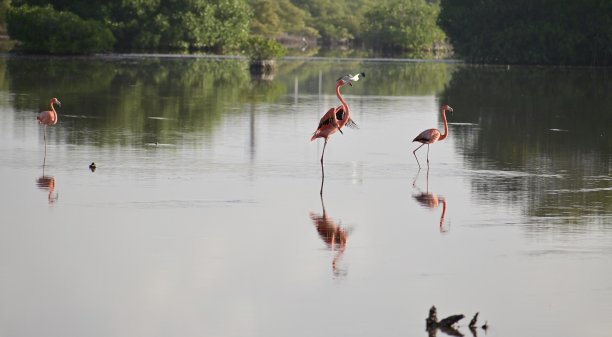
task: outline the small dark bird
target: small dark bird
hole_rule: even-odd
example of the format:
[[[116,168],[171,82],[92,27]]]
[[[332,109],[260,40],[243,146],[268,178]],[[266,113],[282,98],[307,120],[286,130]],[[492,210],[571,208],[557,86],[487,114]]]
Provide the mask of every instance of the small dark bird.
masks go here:
[[[483,324],[481,328],[484,330],[487,330],[488,328],[488,321],[486,321],[485,324]]]
[[[93,162],[89,165],[89,169],[93,172],[95,172],[96,168],[96,164]]]

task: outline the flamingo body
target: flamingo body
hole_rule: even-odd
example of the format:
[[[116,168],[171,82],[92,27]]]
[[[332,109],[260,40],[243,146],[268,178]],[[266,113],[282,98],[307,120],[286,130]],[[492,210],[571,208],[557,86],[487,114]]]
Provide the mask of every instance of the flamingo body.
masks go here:
[[[54,125],[56,124],[58,120],[58,116],[56,111],[54,107],[54,104],[58,104],[58,106],[62,106],[60,102],[57,98],[53,98],[50,100],[50,104],[51,110],[47,111],[40,112],[37,117],[38,122],[46,126]]]
[[[418,136],[413,139],[413,142],[420,142],[424,144],[430,144],[435,142],[440,139],[441,133],[438,129],[432,129],[434,128],[423,131]]]
[[[333,134],[342,129],[347,123],[349,119],[349,114],[344,114],[345,110],[343,106],[340,106],[336,108],[330,108],[320,120],[319,124],[317,129],[311,138],[311,142],[312,141],[318,138],[323,138],[326,140]]]

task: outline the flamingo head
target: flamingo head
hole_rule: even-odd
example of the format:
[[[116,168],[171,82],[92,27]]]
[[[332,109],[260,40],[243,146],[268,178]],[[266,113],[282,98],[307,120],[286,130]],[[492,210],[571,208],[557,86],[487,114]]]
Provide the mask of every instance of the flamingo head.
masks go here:
[[[56,104],[61,107],[61,103],[58,99],[54,97],[54,98],[51,99],[51,104]]]
[[[453,111],[453,108],[448,105],[444,105],[442,108],[443,111],[447,111],[451,113],[452,115]]]

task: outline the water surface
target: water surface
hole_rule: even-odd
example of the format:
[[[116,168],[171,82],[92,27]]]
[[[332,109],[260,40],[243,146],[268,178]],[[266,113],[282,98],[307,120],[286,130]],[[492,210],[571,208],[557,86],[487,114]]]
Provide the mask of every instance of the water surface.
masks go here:
[[[424,320],[431,305],[437,305],[439,317],[463,312],[467,316],[457,329],[464,335],[472,335],[466,324],[474,313],[491,328],[475,332],[482,336],[607,336],[612,329],[612,157],[610,78],[605,69],[567,68],[474,67],[455,63],[320,59],[283,61],[271,81],[252,78],[243,59],[148,57],[114,57],[87,59],[4,57],[0,59],[0,175],[4,193],[0,193],[0,331],[7,336],[427,336]],[[324,193],[320,197],[322,141],[308,142],[322,114],[339,103],[334,94],[335,81],[342,73],[364,71],[366,78],[343,90],[359,128],[332,136],[326,150]],[[453,106],[448,139],[430,146],[430,169],[419,169],[412,152],[418,145],[410,141],[424,129],[442,126],[439,109],[443,103]],[[51,96],[62,100],[59,123],[47,129],[47,154],[44,158],[43,128],[36,123],[35,114],[46,109]],[[425,146],[416,153],[425,164]],[[95,173],[87,167],[95,161]]]

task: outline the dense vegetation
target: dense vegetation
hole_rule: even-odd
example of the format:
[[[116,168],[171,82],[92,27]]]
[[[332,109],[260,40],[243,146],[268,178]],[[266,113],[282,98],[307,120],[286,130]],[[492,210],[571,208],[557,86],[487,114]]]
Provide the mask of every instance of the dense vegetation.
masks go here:
[[[313,42],[314,38],[327,45],[348,44],[352,42],[363,43],[372,48],[390,48],[400,51],[419,51],[431,49],[433,44],[444,40],[444,35],[436,25],[439,5],[423,0],[187,0],[20,0],[14,0],[8,12],[21,12],[20,20],[29,13],[20,9],[21,5],[31,8],[44,8],[49,11],[47,17],[32,16],[25,21],[36,26],[44,26],[50,16],[72,14],[86,21],[94,20],[111,30],[116,42],[113,50],[128,51],[176,50],[202,51],[217,53],[236,53],[252,46],[253,36],[265,37],[271,39]],[[35,41],[28,41],[32,37],[10,29],[18,25],[16,16],[8,15],[9,34],[31,47],[38,44],[37,52],[59,52]],[[89,37],[76,37],[71,40],[78,44],[78,39],[98,39],[98,32],[91,31]],[[281,49],[271,42],[267,55]],[[380,44],[382,35],[390,40],[391,44]],[[381,17],[386,18],[384,27],[377,23]],[[69,52],[79,48],[72,46],[64,49]],[[388,25],[396,25],[400,29],[389,29]]]
[[[213,53],[281,56],[285,50],[273,40],[302,47],[315,45],[356,47],[389,53],[409,53],[422,58],[424,52],[452,45],[458,58],[477,63],[587,65],[608,65],[612,63],[612,1],[594,0],[545,0],[539,1],[519,0],[229,0],[12,0],[0,0],[0,27],[6,16],[10,37],[21,41],[25,50],[52,53],[84,53],[108,50],[108,41],[113,40],[112,51],[200,51]],[[253,51],[253,41],[266,41],[259,50]],[[51,24],[59,28],[36,33]],[[61,48],[47,42],[64,40]],[[80,32],[66,38],[67,30]],[[46,16],[40,15],[42,7],[48,12]],[[113,39],[107,38],[110,30]]]
[[[50,7],[30,7],[26,5],[14,9],[8,13],[9,30],[13,36],[23,42],[23,49],[30,52],[43,52],[67,54],[98,52],[111,50],[115,41],[111,31],[98,21],[90,20],[85,20],[70,12],[59,12]]]
[[[599,0],[542,0],[538,1],[526,0],[441,0],[440,24],[447,34],[457,53],[466,60],[479,63],[542,64],[571,65],[575,64],[592,65],[612,65],[612,2]]]

